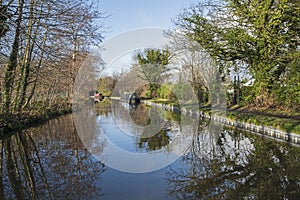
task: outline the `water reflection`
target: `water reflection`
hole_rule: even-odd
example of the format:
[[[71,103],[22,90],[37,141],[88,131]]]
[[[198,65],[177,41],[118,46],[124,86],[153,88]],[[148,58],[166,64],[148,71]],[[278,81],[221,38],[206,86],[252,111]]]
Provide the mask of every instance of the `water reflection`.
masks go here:
[[[170,197],[177,199],[300,199],[300,149],[288,146],[284,143],[278,143],[261,137],[256,135],[251,135],[232,130],[225,130],[216,138],[212,133],[204,128],[194,138],[191,151],[183,157],[179,166],[171,167],[169,172],[167,172],[167,189]]]
[[[73,124],[72,115],[49,121],[46,125],[18,132],[10,137],[1,141],[1,160],[0,170],[1,174],[0,185],[0,199],[73,199],[99,197],[102,193],[102,188],[98,186],[100,179],[100,175],[104,170],[104,165],[93,158],[89,152],[84,148],[78,137]]]
[[[114,105],[109,102],[102,102],[88,109],[81,111],[81,118],[73,119],[72,115],[63,116],[38,127],[18,132],[0,142],[1,151],[0,162],[0,199],[146,199],[300,199],[300,148],[294,147],[252,134],[230,129],[223,129],[207,120],[202,121],[195,127],[191,117],[176,114],[158,109],[149,110],[146,106],[137,107],[133,110],[126,104],[119,103]],[[149,173],[138,174],[126,173],[112,169],[93,157],[91,153],[105,158],[108,146],[108,139],[114,141],[120,147],[133,152],[156,152],[161,150],[172,151],[168,148],[179,148],[183,141],[189,144],[185,152],[179,159],[162,169]],[[162,124],[161,130],[150,136],[142,131],[153,122],[151,116],[158,116],[155,123]],[[74,125],[77,119],[82,121],[79,131],[86,131],[79,137]],[[116,129],[116,122],[125,130],[131,132],[122,136]],[[148,167],[157,161],[149,160],[138,164]],[[99,130],[106,131],[107,138],[98,138],[102,134]],[[121,163],[125,158],[119,155],[116,160]],[[83,146],[82,139],[90,141],[87,146]],[[182,135],[181,140],[174,141],[176,135]],[[178,125],[184,121],[186,126],[182,128]],[[153,158],[157,159],[158,154],[153,154]],[[162,162],[162,158],[156,162]]]
[[[96,158],[102,161],[109,166],[120,171],[135,173],[142,173],[154,171],[162,168],[172,163],[185,152],[188,148],[192,130],[195,131],[195,123],[191,123],[198,120],[191,119],[185,120],[189,123],[183,124],[177,122],[179,121],[171,121],[165,117],[167,111],[161,109],[156,107],[147,107],[143,104],[139,104],[135,109],[125,102],[117,101],[112,101],[112,112],[105,116],[98,115],[97,122],[99,129],[95,133],[95,137],[103,139],[107,145],[105,147],[101,153],[94,154]]]
[[[165,117],[166,113],[171,113],[157,108],[150,108],[143,104],[138,104],[135,108],[125,103],[115,102],[113,112],[114,110],[114,120],[118,126],[122,131],[122,134],[126,134],[135,138],[135,142],[134,147],[130,149],[125,147],[126,150],[131,151],[136,151],[140,152],[141,150],[144,152],[158,150],[169,145],[171,140],[174,139],[175,135],[178,134],[180,126],[179,122],[169,119]],[[112,141],[117,144],[121,142]],[[131,137],[127,139],[132,140]],[[128,140],[126,144],[130,143]],[[123,136],[119,136],[120,139]]]
[[[150,116],[149,108],[147,108],[145,104],[139,104],[133,107],[134,106],[131,106],[129,107],[130,111],[130,116],[137,125],[141,126],[145,126],[149,124],[150,124],[151,119]]]
[[[157,150],[162,148],[163,147],[168,145],[169,144],[170,136],[168,135],[166,130],[161,130],[156,134],[150,137],[141,137],[139,140],[138,148],[145,149],[149,151]]]

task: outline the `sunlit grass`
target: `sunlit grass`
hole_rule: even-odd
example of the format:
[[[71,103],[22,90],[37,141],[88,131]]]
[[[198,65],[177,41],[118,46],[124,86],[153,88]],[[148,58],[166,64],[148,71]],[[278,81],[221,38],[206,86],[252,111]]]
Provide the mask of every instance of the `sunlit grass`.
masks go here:
[[[291,133],[300,134],[300,121],[289,117],[283,118],[270,116],[266,116],[269,114],[279,114],[277,115],[284,114],[278,111],[276,112],[267,111],[260,113],[262,114],[242,113],[237,110],[235,111],[225,111],[212,110],[210,106],[205,106],[203,107],[199,107],[199,110],[209,115],[211,114],[215,114],[223,116],[232,120],[235,121],[250,123],[257,125],[264,126],[272,127],[283,131]],[[193,105],[191,105],[187,103],[185,104],[179,104],[179,103],[175,101],[171,101],[167,99],[150,99],[152,100],[147,100],[147,101],[160,104],[166,104],[175,106],[179,108],[183,107],[187,109]],[[297,113],[293,113],[293,115],[297,115]]]
[[[273,117],[255,114],[243,113],[229,111],[226,113],[226,117],[231,119],[234,120],[242,122],[252,123],[256,125],[267,126],[273,127],[280,130],[292,133],[300,134],[300,121],[298,120],[286,118]]]

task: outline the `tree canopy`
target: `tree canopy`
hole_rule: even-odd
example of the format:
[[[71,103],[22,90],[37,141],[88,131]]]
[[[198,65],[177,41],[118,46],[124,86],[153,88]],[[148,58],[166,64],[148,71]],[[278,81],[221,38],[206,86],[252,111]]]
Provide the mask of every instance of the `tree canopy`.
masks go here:
[[[142,78],[150,83],[158,83],[162,81],[166,75],[166,73],[170,70],[167,66],[171,57],[169,50],[151,49],[147,49],[143,52],[139,52],[136,56],[136,59],[140,67],[142,74]]]
[[[283,102],[287,106],[297,106],[300,102],[299,93],[300,95],[300,78],[299,63],[300,53],[299,49],[300,45],[300,22],[300,5],[299,0],[284,0],[280,1],[276,0],[227,0],[221,1],[216,0],[203,2],[193,6],[182,14],[175,24],[188,36],[200,44],[220,65],[222,70],[238,70],[243,67],[247,67],[251,75],[256,80],[250,96],[255,96],[252,103],[260,105],[277,102]],[[292,97],[287,100],[286,96]]]
[[[162,82],[168,75],[168,73],[167,72],[171,69],[168,66],[171,56],[171,55],[168,49],[146,49],[142,52],[138,52],[135,57],[137,62],[139,66],[139,70],[140,78],[147,81],[149,84],[151,92],[151,98],[155,97],[156,91],[157,89]]]

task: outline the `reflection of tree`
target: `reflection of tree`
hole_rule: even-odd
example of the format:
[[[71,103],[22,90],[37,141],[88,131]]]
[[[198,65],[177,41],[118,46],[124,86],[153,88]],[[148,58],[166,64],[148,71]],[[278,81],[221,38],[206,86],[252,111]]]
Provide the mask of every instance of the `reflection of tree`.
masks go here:
[[[181,121],[181,115],[180,113],[168,112],[164,112],[164,118],[170,121],[176,121],[179,125]]]
[[[1,190],[0,199],[10,198],[25,199],[38,199],[38,189],[39,185],[43,185],[48,190],[48,184],[45,175],[41,160],[38,153],[37,148],[31,136],[28,132],[19,132],[8,138],[1,140],[1,179],[0,186]],[[49,189],[48,192],[49,195]]]
[[[113,112],[114,116],[115,116],[119,117],[116,119],[119,119],[123,121],[127,121],[128,119],[129,113],[128,115],[129,111],[129,104],[120,102],[121,101],[113,100],[112,99],[112,103],[111,105]]]
[[[145,104],[139,104],[137,107],[133,108],[131,108],[130,113],[130,115],[132,119],[137,125],[144,126],[148,125],[150,122],[149,112],[149,108],[147,108]]]
[[[107,99],[103,99],[105,100],[98,102],[95,106],[95,111],[97,115],[103,115],[107,116],[108,114],[111,110],[111,100]]]
[[[167,173],[168,187],[169,195],[178,199],[239,199],[243,198],[268,199],[296,199],[300,197],[300,187],[299,183],[300,179],[300,150],[256,136],[249,137],[247,134],[237,133],[233,131],[224,130],[218,137],[208,130],[204,130],[194,137],[193,145],[190,153],[185,156],[182,161],[185,167],[177,169],[172,169]]]
[[[170,137],[168,135],[166,130],[161,130],[156,134],[150,137],[144,138],[145,137],[141,137],[139,140],[139,148],[146,148],[146,150],[150,150],[151,151],[160,149],[165,146],[169,144],[169,141]]]
[[[1,149],[0,168],[1,172],[0,187],[0,199],[58,199],[91,198],[96,197],[102,194],[101,188],[96,185],[97,178],[100,178],[100,174],[104,171],[104,165],[93,158],[80,141],[75,130],[72,117],[69,115],[64,117],[52,120],[40,127],[29,129],[13,135],[11,137],[1,141]]]
[[[98,161],[95,161],[93,157],[86,148],[92,151],[102,152],[104,144],[96,143],[96,147],[92,144],[89,146],[83,146],[83,144],[80,140],[76,132],[73,121],[72,116],[70,115],[60,121],[53,121],[54,124],[51,124],[51,127],[57,127],[57,129],[48,133],[50,138],[58,138],[55,140],[50,142],[49,146],[45,152],[44,157],[52,156],[52,158],[47,164],[50,170],[49,173],[56,178],[51,179],[52,188],[55,192],[56,198],[68,198],[91,199],[102,194],[101,188],[95,184],[100,175],[104,170],[104,165]],[[84,140],[93,143],[95,135],[95,129],[94,127],[95,123],[92,118],[84,117],[85,122],[90,129],[84,129],[87,130]],[[82,117],[90,111],[84,112]],[[60,133],[64,133],[64,136]],[[84,145],[87,145],[86,141]]]
[[[176,134],[179,130],[180,115],[170,112],[154,106],[152,107],[148,107],[144,104],[140,104],[135,108],[129,108],[129,105],[123,103],[119,101],[114,101],[112,105],[115,118],[120,127],[124,125],[124,130],[125,130],[133,134],[138,135],[137,147],[146,151],[151,151],[161,149],[169,145],[171,139],[175,137]],[[189,120],[190,122],[193,120]]]
[[[158,110],[153,107],[149,108],[143,104],[139,104],[138,107],[134,108],[129,106],[129,104],[119,101],[112,101],[112,108],[116,123],[120,125],[121,129],[124,128],[124,130],[129,132],[131,134],[142,134],[140,133],[144,131],[143,136],[145,132],[151,133],[155,132],[156,134],[161,128],[161,124],[157,124],[160,123],[164,123],[164,121],[160,119],[162,118],[156,116]],[[125,127],[130,127],[132,128],[127,128]]]

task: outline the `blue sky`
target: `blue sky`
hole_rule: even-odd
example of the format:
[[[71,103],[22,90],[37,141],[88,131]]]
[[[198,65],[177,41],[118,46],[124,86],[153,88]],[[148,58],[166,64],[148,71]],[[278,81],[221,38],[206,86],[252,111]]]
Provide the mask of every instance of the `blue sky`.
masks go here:
[[[170,28],[173,26],[171,19],[176,19],[177,15],[181,13],[183,9],[187,7],[192,3],[196,3],[200,0],[103,0],[99,2],[99,8],[102,10],[100,11],[110,15],[105,21],[105,25],[108,29],[105,34],[105,37],[110,37],[123,32],[129,31],[133,29],[147,27]]]
[[[200,0],[99,0],[98,5],[99,11],[110,16],[104,21],[104,25],[106,28],[104,35],[103,49],[106,49],[101,53],[101,57],[106,64],[106,70],[103,71],[103,74],[119,73],[128,70],[135,61],[132,59],[134,54],[134,48],[130,49],[130,46],[140,40],[144,41],[144,43],[150,42],[154,44],[156,40],[162,43],[161,38],[154,38],[151,36],[157,34],[157,30],[149,30],[146,35],[141,33],[136,29],[151,28],[168,29],[174,27],[171,19],[175,20],[179,14],[183,12],[184,9],[189,7],[191,4],[195,4]],[[140,46],[140,49],[148,47],[148,45],[144,44]],[[156,45],[152,47],[161,48],[162,46],[160,45]],[[131,33],[128,35],[125,33]]]

